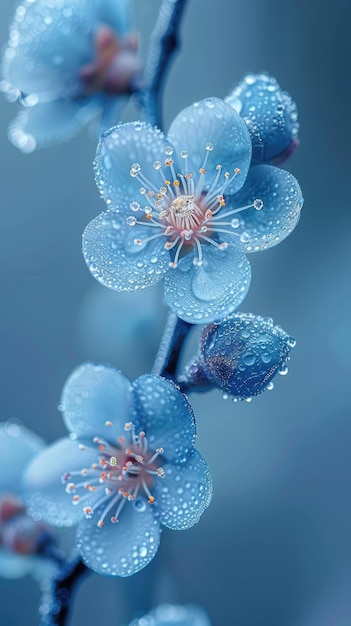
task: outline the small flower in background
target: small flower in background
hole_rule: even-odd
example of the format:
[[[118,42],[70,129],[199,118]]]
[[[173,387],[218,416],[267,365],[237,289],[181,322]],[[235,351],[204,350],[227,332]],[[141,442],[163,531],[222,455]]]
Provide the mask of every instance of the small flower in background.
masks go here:
[[[250,280],[250,266],[245,254],[272,247],[285,238],[297,224],[302,206],[301,189],[291,173],[269,165],[251,166],[251,140],[245,123],[233,108],[218,98],[207,98],[181,112],[171,126],[167,138],[157,129],[140,122],[120,125],[104,133],[99,144],[95,163],[97,185],[109,208],[88,225],[83,236],[83,252],[90,271],[104,285],[122,291],[133,291],[147,287],[163,279],[166,302],[180,318],[191,323],[206,323],[222,318],[236,310],[248,291]]]
[[[249,400],[267,389],[272,389],[274,385],[272,379],[278,372],[284,376],[288,371],[287,366],[290,350],[296,345],[296,341],[278,326],[274,326],[271,318],[266,318],[247,313],[238,313],[227,318],[217,324],[211,324],[203,330],[200,340],[200,349],[199,356],[187,366],[185,374],[180,380],[190,389],[196,391],[207,391],[215,387],[232,396],[234,400],[239,399]]]
[[[248,74],[233,90],[225,100],[229,104],[239,113],[246,123],[252,142],[252,160],[254,164],[267,163],[279,164],[285,161],[294,151],[298,144],[298,132],[299,128],[296,104],[287,92],[282,91],[277,81],[266,73]]]
[[[137,42],[130,15],[129,0],[25,0],[17,6],[2,64],[2,80],[1,87],[11,100],[20,99],[24,109],[9,127],[9,137],[12,143],[24,152],[31,152],[36,148],[67,140],[73,136],[86,124],[99,116],[99,129],[104,130],[118,121],[123,101],[122,95],[129,94],[141,68],[136,52]]]
[[[76,369],[65,384],[61,400],[62,417],[72,435],[48,447],[33,460],[25,475],[25,487],[30,513],[58,526],[70,526],[78,523],[77,544],[86,565],[99,573],[120,576],[132,575],[147,565],[157,553],[162,525],[177,531],[194,526],[209,503],[212,491],[211,480],[206,463],[193,446],[195,438],[195,423],[192,410],[185,396],[169,381],[157,376],[144,375],[131,384],[120,372],[109,366],[88,364]]]
[[[37,555],[45,544],[53,539],[50,529],[42,523],[35,521],[27,516],[21,492],[22,475],[27,463],[46,445],[39,437],[23,426],[16,423],[9,422],[0,424],[0,576],[6,578],[19,578],[29,573],[38,572],[40,565]]]
[[[203,610],[199,607],[191,605],[179,606],[181,605],[162,604],[148,614],[136,620],[133,620],[129,626],[211,626],[209,619]]]

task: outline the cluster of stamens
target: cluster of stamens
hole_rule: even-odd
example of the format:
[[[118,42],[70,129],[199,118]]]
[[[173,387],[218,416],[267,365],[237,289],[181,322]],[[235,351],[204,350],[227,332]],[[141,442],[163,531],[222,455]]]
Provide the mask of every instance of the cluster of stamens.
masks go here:
[[[238,208],[222,211],[226,204],[224,193],[228,186],[240,173],[240,168],[235,168],[233,173],[224,171],[221,164],[216,165],[216,175],[209,189],[205,191],[206,167],[209,155],[215,147],[209,141],[205,146],[205,157],[196,182],[188,169],[188,151],[182,150],[179,155],[184,161],[184,173],[176,173],[172,157],[174,150],[170,145],[166,147],[164,165],[169,171],[169,176],[165,176],[161,161],[155,161],[152,166],[162,179],[162,185],[158,187],[144,176],[139,163],[134,163],[130,169],[131,177],[136,178],[141,185],[139,192],[148,201],[143,207],[137,200],[130,203],[131,212],[141,214],[139,218],[131,214],[126,221],[131,227],[139,225],[156,229],[156,233],[143,239],[139,238],[134,239],[134,245],[141,246],[160,237],[166,237],[165,248],[173,253],[169,266],[176,269],[181,254],[185,254],[196,247],[197,255],[192,262],[199,267],[203,262],[203,245],[210,244],[220,250],[224,250],[229,246],[227,241],[219,241],[219,234],[226,234],[239,237],[243,242],[248,242],[248,234],[235,232],[240,226],[240,220],[233,216],[249,208],[259,210],[263,209],[263,201],[257,198],[251,204]],[[230,217],[230,221],[225,220]]]
[[[143,495],[151,506],[156,501],[150,490],[155,477],[164,478],[165,474],[163,467],[159,465],[159,458],[164,452],[163,448],[157,448],[154,452],[150,451],[148,441],[143,431],[136,434],[133,422],[127,422],[124,427],[126,434],[120,437],[114,446],[99,437],[93,437],[93,443],[97,446],[98,454],[97,461],[88,468],[65,473],[62,478],[62,482],[66,485],[65,489],[68,494],[72,494],[72,503],[76,505],[83,503],[91,498],[91,492],[100,491],[101,497],[96,500],[93,506],[87,505],[82,508],[86,518],[91,518],[95,510],[107,503],[97,523],[97,527],[103,527],[105,518],[111,511],[110,519],[111,523],[117,523],[121,512],[126,502],[134,501],[139,494]],[[74,476],[83,477],[83,481],[75,482],[71,481]],[[77,494],[79,490],[89,492],[84,495]],[[86,446],[80,444],[79,447],[82,451],[86,450]],[[105,425],[111,427],[113,422],[107,421]]]

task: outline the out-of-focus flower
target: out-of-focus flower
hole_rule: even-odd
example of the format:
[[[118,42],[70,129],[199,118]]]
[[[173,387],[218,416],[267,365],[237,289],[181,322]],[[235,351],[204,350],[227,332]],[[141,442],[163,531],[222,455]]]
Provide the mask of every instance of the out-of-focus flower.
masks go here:
[[[254,164],[267,163],[279,164],[285,161],[294,151],[298,144],[298,135],[299,125],[296,105],[288,93],[283,91],[276,80],[264,72],[259,74],[248,74],[233,90],[225,100],[229,104],[239,113],[246,123],[252,142],[252,160]]]
[[[25,507],[21,493],[22,475],[27,463],[46,445],[39,437],[23,426],[16,423],[9,422],[0,424],[0,576],[8,578],[17,578],[25,575],[38,568],[39,564],[36,555],[41,546],[52,538],[50,531],[47,526],[28,517],[25,512]]]
[[[278,326],[274,326],[272,319],[245,313],[238,313],[227,318],[220,322],[205,327],[200,338],[200,355],[187,366],[185,374],[181,380],[186,386],[195,391],[207,391],[216,387],[238,399],[249,399],[265,390],[273,388],[272,379],[278,372],[286,375],[290,349],[295,346],[296,341]]]
[[[122,291],[132,291],[147,287],[163,279],[166,301],[179,317],[191,323],[206,323],[222,318],[237,309],[248,291],[250,280],[250,266],[245,253],[262,250],[277,244],[291,232],[298,221],[302,204],[301,191],[297,182],[290,173],[268,165],[261,165],[249,168],[251,160],[251,142],[245,123],[231,106],[216,98],[207,98],[181,112],[171,126],[167,138],[157,129],[140,122],[117,126],[104,134],[98,147],[95,166],[97,185],[110,210],[101,214],[88,225],[83,236],[83,250],[87,264],[94,277],[106,286]]]
[[[141,618],[133,621],[129,626],[211,626],[209,619],[204,611],[199,607],[191,605],[187,605],[183,606],[179,605],[164,604],[157,607],[157,608]]]
[[[211,480],[206,463],[193,446],[195,438],[195,424],[192,411],[185,396],[169,381],[157,376],[144,375],[131,384],[120,372],[108,366],[84,364],[72,373],[63,390],[61,405],[64,420],[71,434],[70,438],[62,439],[45,450],[34,459],[26,472],[25,485],[30,510],[52,524],[68,526],[78,523],[77,544],[86,565],[101,574],[128,576],[135,573],[147,565],[155,555],[159,545],[161,525],[177,530],[189,528],[197,522],[210,501],[212,489]]]
[[[3,58],[1,87],[11,100],[20,99],[25,108],[9,127],[9,138],[13,144],[25,152],[31,152],[37,147],[44,147],[54,143],[64,141],[76,134],[82,126],[100,116],[99,126],[102,131],[117,122],[122,104],[121,95],[130,93],[136,78],[140,72],[140,63],[136,55],[137,39],[133,33],[128,0],[24,0],[16,9],[14,20],[10,28],[10,38]]]

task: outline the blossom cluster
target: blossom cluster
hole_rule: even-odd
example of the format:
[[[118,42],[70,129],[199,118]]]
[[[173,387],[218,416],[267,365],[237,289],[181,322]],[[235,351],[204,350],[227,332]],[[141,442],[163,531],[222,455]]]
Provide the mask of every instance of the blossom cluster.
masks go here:
[[[32,435],[20,438],[25,428],[0,426],[0,463],[5,463],[0,480],[0,571],[5,558],[11,561],[8,571],[16,572],[15,559],[21,557],[18,573],[28,572],[52,536],[49,526],[66,527],[77,526],[76,545],[85,565],[99,574],[129,577],[148,565],[158,551],[162,529],[186,530],[198,522],[212,499],[212,482],[207,463],[195,447],[197,423],[186,393],[207,391],[216,388],[236,399],[249,399],[272,387],[275,374],[285,374],[294,339],[268,318],[238,311],[249,291],[251,276],[250,255],[280,244],[297,226],[303,202],[300,186],[292,174],[278,166],[290,156],[298,144],[297,107],[289,95],[281,90],[275,79],[264,73],[247,75],[224,100],[213,95],[188,106],[177,115],[166,134],[147,120],[119,123],[123,98],[140,89],[141,65],[137,55],[137,42],[128,0],[24,0],[17,7],[2,65],[2,89],[10,99],[19,101],[22,110],[8,130],[11,142],[26,153],[72,137],[83,125],[95,119],[95,128],[100,136],[94,164],[97,186],[106,208],[86,226],[83,236],[83,255],[90,272],[102,285],[120,292],[138,292],[161,281],[169,310],[186,328],[203,324],[198,350],[182,373],[162,367],[157,373],[144,374],[132,382],[111,365],[86,362],[73,371],[64,386],[59,407],[69,435],[46,447]],[[195,607],[162,606],[131,626],[209,626],[207,615]],[[16,437],[23,461],[12,474],[6,470]],[[175,348],[171,337],[168,353]]]

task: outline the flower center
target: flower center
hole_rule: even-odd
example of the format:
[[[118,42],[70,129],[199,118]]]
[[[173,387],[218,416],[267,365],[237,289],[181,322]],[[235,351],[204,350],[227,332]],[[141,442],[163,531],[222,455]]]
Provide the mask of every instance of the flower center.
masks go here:
[[[124,93],[129,91],[132,79],[137,75],[140,70],[140,63],[137,57],[137,39],[133,35],[120,39],[112,27],[104,24],[98,26],[95,32],[94,37],[95,58],[92,62],[85,65],[80,69],[79,74],[82,83],[83,91],[83,95],[90,95],[99,91],[103,91],[112,95]]]
[[[148,441],[143,430],[137,436],[133,422],[127,422],[124,428],[126,434],[120,437],[117,444],[111,444],[98,437],[94,437],[93,442],[98,448],[97,460],[90,467],[77,471],[67,472],[62,476],[62,481],[66,486],[66,492],[72,495],[72,503],[76,505],[84,502],[83,511],[86,517],[90,519],[97,508],[106,503],[97,525],[102,528],[107,514],[111,512],[110,519],[111,523],[117,523],[121,512],[126,502],[136,501],[135,506],[141,510],[144,506],[143,501],[145,497],[150,505],[156,501],[150,490],[154,483],[155,478],[165,478],[165,472],[162,466],[163,462],[159,457],[163,454],[163,448],[158,448],[154,451],[150,450]],[[85,477],[84,481],[76,483],[71,481],[74,476]],[[94,495],[94,505],[88,502],[92,497],[92,492],[99,492]],[[78,490],[89,492],[83,496],[77,493]],[[80,450],[85,451],[87,446],[79,445]],[[112,422],[106,422],[105,426],[112,426]],[[143,496],[137,499],[139,495]]]
[[[172,202],[170,206],[170,212],[176,217],[191,217],[198,208],[195,202],[195,195],[180,195],[174,200]]]
[[[180,257],[196,248],[198,253],[193,260],[194,265],[199,266],[203,263],[203,247],[211,245],[220,250],[226,250],[229,241],[223,240],[223,234],[230,237],[239,237],[241,241],[246,243],[249,239],[248,233],[238,232],[241,222],[235,215],[251,207],[260,211],[263,207],[263,201],[257,198],[250,204],[224,211],[226,203],[224,193],[228,186],[240,173],[240,169],[236,167],[231,175],[228,171],[223,172],[222,164],[215,165],[215,174],[208,189],[205,188],[207,158],[215,147],[209,141],[205,146],[205,154],[202,167],[196,172],[190,172],[188,166],[188,150],[181,150],[180,157],[184,163],[183,171],[177,174],[172,157],[174,150],[170,145],[166,147],[164,165],[169,171],[169,176],[165,175],[161,161],[154,161],[153,169],[161,175],[162,183],[159,187],[143,175],[141,166],[138,162],[130,166],[130,176],[136,178],[141,185],[139,192],[147,202],[143,206],[137,200],[130,203],[131,212],[141,214],[140,219],[132,214],[127,217],[127,224],[132,227],[138,224],[145,227],[145,235],[148,227],[156,230],[154,235],[134,239],[135,246],[142,246],[155,239],[166,237],[164,247],[171,252],[170,268],[176,268]]]

